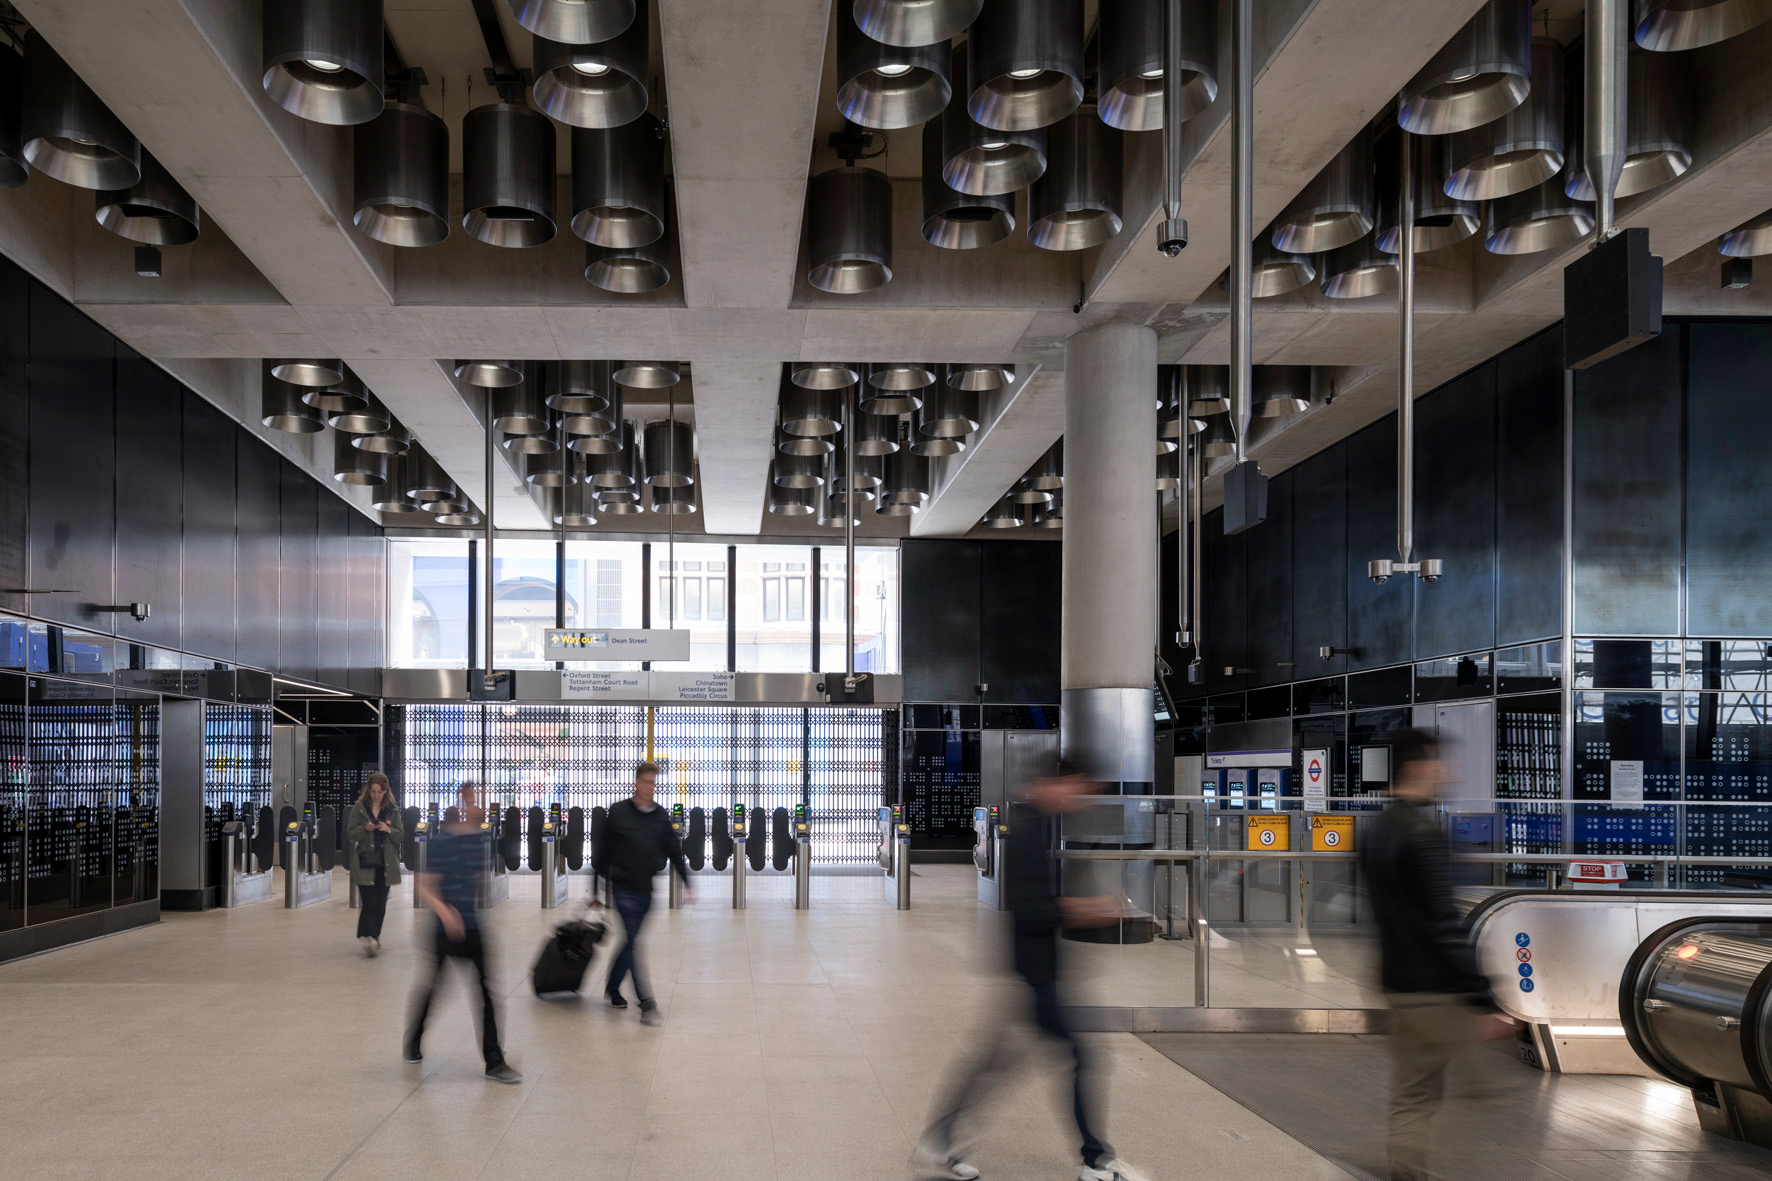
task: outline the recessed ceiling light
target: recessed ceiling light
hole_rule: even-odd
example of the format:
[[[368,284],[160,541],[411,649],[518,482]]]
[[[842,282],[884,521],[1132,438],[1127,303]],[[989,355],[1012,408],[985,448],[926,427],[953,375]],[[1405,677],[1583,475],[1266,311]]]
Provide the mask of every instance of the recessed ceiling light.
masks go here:
[[[911,64],[897,63],[885,64],[876,67],[875,72],[886,77],[899,77],[910,72],[913,68]]]
[[[580,75],[596,77],[608,73],[610,68],[607,64],[598,62],[573,62],[572,69]]]
[[[315,57],[305,59],[307,65],[315,70],[327,73],[337,73],[344,69],[342,64],[328,59]]]

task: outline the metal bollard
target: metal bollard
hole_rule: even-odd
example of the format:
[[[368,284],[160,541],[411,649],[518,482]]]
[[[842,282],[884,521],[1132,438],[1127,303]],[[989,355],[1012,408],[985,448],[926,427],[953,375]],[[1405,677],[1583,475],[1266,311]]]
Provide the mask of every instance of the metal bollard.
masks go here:
[[[810,910],[810,894],[811,858],[809,837],[804,835],[796,836],[795,849],[795,909],[800,910]]]

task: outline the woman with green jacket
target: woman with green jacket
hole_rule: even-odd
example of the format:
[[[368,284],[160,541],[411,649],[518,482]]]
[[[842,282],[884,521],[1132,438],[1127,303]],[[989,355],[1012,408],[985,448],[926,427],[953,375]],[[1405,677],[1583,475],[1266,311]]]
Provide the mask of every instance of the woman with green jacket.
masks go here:
[[[379,938],[385,916],[390,887],[400,881],[399,855],[403,836],[403,823],[399,809],[391,796],[386,775],[377,772],[370,775],[364,790],[351,810],[347,824],[351,881],[358,888],[361,904],[356,935],[367,956],[375,956],[380,950]]]

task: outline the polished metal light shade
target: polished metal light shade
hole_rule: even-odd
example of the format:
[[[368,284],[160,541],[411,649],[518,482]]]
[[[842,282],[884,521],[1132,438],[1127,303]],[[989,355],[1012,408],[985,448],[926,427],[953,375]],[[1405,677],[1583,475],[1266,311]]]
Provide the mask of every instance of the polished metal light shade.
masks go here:
[[[1234,455],[1236,450],[1235,436],[1227,413],[1210,417],[1207,421],[1207,429],[1200,437],[1200,454],[1205,458],[1222,458]]]
[[[372,239],[399,247],[422,247],[445,241],[449,231],[449,131],[443,120],[416,103],[389,102],[376,118],[353,129],[353,224]]]
[[[1217,95],[1218,5],[1212,0],[1121,0],[1101,5],[1097,32],[1100,57],[1100,119],[1109,125],[1125,131],[1159,130],[1163,127],[1165,74],[1164,47],[1165,10],[1179,13],[1181,22],[1182,118],[1189,119],[1205,111]]]
[[[1230,390],[1228,366],[1194,364],[1183,367],[1184,396],[1188,415],[1193,416],[1208,416],[1225,413],[1230,407]]]
[[[368,406],[371,395],[357,376],[347,369],[336,383],[324,389],[308,388],[303,395],[303,400],[309,405],[317,408],[329,415],[363,409]],[[280,375],[277,369],[273,367],[273,373]]]
[[[335,125],[355,125],[371,121],[383,110],[384,72],[383,3],[379,0],[262,0],[262,85],[267,95],[280,107],[309,121]]]
[[[268,362],[263,375],[261,390],[261,422],[271,429],[294,434],[309,434],[321,432],[325,426],[322,411],[302,401],[303,389],[273,377]]]
[[[918,440],[960,440],[976,431],[980,426],[978,396],[975,392],[946,386],[937,386],[916,415],[914,434]]]
[[[871,493],[861,493],[852,498],[841,492],[832,492],[826,495],[815,498],[817,511],[816,524],[821,527],[832,528],[844,528],[850,524],[858,526],[862,523],[860,518],[854,516],[854,503],[864,503],[872,500]],[[845,520],[845,507],[849,508],[850,520]]]
[[[961,453],[966,449],[968,440],[964,437],[944,437],[926,436],[919,434],[911,443],[909,449],[916,455],[926,458],[933,458]]]
[[[640,514],[646,510],[640,503],[637,493],[632,499],[625,499],[616,494],[599,495],[598,501],[601,511],[606,515],[616,516]]]
[[[363,405],[334,411],[328,414],[328,425],[341,432],[352,435],[373,435],[390,429],[393,424],[392,415],[374,394],[366,391]]]
[[[197,203],[166,171],[156,158],[144,150],[141,157],[141,177],[134,185],[122,190],[98,192],[95,196],[96,218],[101,226],[127,240],[154,245],[182,245],[194,241],[200,234],[201,216]]]
[[[1528,96],[1511,111],[1490,123],[1453,134],[1447,153],[1443,189],[1449,197],[1475,201],[1505,197],[1536,186],[1561,171],[1564,164],[1564,102],[1563,49],[1557,41],[1542,37],[1533,39],[1531,53],[1531,87]]]
[[[1768,211],[1734,229],[1722,237],[1719,246],[1720,254],[1729,257],[1755,257],[1772,254],[1772,211]]]
[[[550,432],[552,420],[545,402],[546,391],[538,381],[526,380],[518,385],[498,387],[492,391],[492,428],[505,434],[524,435],[542,435]]]
[[[634,0],[511,0],[509,7],[513,16],[523,28],[541,37],[572,44],[606,41],[621,35],[638,19],[645,19]]]
[[[898,448],[897,433],[898,421],[896,417],[872,413],[865,410],[858,410],[854,417],[852,437],[849,441],[857,458],[884,456],[895,452]]]
[[[533,96],[538,109],[570,126],[585,128],[613,128],[632,122],[647,110],[650,44],[649,20],[642,11],[621,34],[604,41],[576,44],[553,40],[539,35],[533,37]]]
[[[1371,135],[1366,131],[1359,132],[1289,205],[1275,221],[1271,239],[1274,248],[1285,253],[1319,253],[1357,241],[1373,228],[1375,201]]]
[[[1626,158],[1614,192],[1620,198],[1642,193],[1681,176],[1690,168],[1695,133],[1689,58],[1685,55],[1634,49],[1628,55],[1627,80]],[[1595,193],[1584,167],[1585,126],[1578,110],[1569,121],[1570,166],[1564,173],[1565,193],[1579,200],[1593,200]]]
[[[832,362],[793,362],[790,366],[790,380],[793,385],[806,389],[817,390],[843,390],[855,384],[861,376],[855,367],[846,363]]]
[[[926,457],[917,455],[908,447],[886,458],[886,473],[881,489],[881,502],[915,506],[927,501],[931,491],[929,465]]]
[[[974,120],[963,102],[951,102],[940,118],[941,146],[940,176],[943,184],[961,194],[972,196],[1008,196],[1030,184],[1047,168],[1047,143],[1044,129],[1007,130],[988,128]],[[964,94],[967,78],[966,50],[963,45],[952,52],[952,74],[956,90]],[[926,131],[925,160],[929,149]]]
[[[526,455],[544,455],[555,454],[561,450],[560,442],[557,432],[551,427],[547,431],[536,434],[522,434],[506,433],[498,441],[500,446],[506,453]]]
[[[1419,253],[1441,249],[1469,238],[1480,227],[1481,207],[1475,202],[1448,196],[1444,190],[1448,137],[1430,136],[1410,136],[1414,200],[1414,249]],[[1374,235],[1378,249],[1390,254],[1399,253],[1401,238],[1398,229],[1401,190],[1399,153],[1395,136],[1400,133],[1392,132],[1380,137],[1376,148],[1378,200]]]
[[[454,506],[455,511],[435,513],[433,519],[436,524],[444,526],[467,528],[479,526],[482,522],[482,516],[469,503],[462,502]],[[435,504],[423,506],[429,510],[439,507]]]
[[[28,179],[30,168],[24,153],[24,141],[21,127],[23,62],[19,55],[8,49],[0,53],[0,190],[19,187]]]
[[[778,452],[772,459],[773,485],[783,488],[817,488],[823,484],[825,463],[824,455],[791,455]]]
[[[811,456],[823,457],[835,449],[836,441],[833,436],[797,436],[778,429],[775,436],[776,448],[782,454],[802,457]]]
[[[987,0],[968,33],[966,110],[984,127],[1010,131],[1047,127],[1076,111],[1084,96],[1084,0]]]
[[[1399,287],[1398,256],[1381,251],[1371,235],[1352,244],[1340,247],[1322,256],[1319,266],[1323,295],[1333,299],[1352,299],[1397,293]]]
[[[1052,500],[1052,492],[1035,488],[1024,478],[1016,483],[1006,495],[1006,499],[1016,505],[1037,505],[1042,507]]]
[[[1185,396],[1184,365],[1159,365],[1158,370],[1158,436],[1166,440],[1174,440],[1183,437],[1183,422],[1187,420],[1184,404]]]
[[[616,446],[610,451],[585,453],[584,464],[587,477],[598,489],[623,489],[636,484],[641,476],[637,466],[639,450],[632,424],[624,422],[613,435]]]
[[[598,523],[600,511],[595,488],[579,469],[580,461],[574,456],[571,461],[573,465],[572,478],[565,487],[549,493],[548,500],[552,524],[568,528],[590,528]]]
[[[1030,487],[1048,492],[1055,492],[1063,488],[1063,439],[1053,444],[1029,470],[1025,478]]]
[[[1738,35],[1772,18],[1772,0],[1632,0],[1631,15],[1636,43],[1648,50],[1667,52],[1697,48]]]
[[[1044,249],[1064,251],[1086,249],[1112,239],[1121,229],[1122,132],[1097,118],[1094,107],[1086,104],[1048,130],[1048,168],[1030,187],[1028,237],[1033,244]]]
[[[385,484],[387,480],[387,457],[381,454],[360,450],[352,445],[352,435],[343,431],[334,433],[334,460],[333,469],[334,479],[341,483],[357,486],[376,486]]]
[[[1005,497],[992,505],[980,522],[981,527],[989,529],[1006,529],[1020,527],[1021,522],[1015,511],[1015,505],[1009,498]]]
[[[682,377],[677,365],[671,362],[636,360],[618,362],[613,374],[615,380],[618,384],[637,389],[664,389],[677,385]]]
[[[949,115],[926,123],[922,132],[922,162],[923,236],[930,244],[947,249],[975,249],[1002,241],[1015,227],[1015,199],[1013,193],[985,196],[967,195],[948,185],[943,178],[943,126]]]
[[[768,497],[768,509],[773,514],[792,517],[811,516],[815,514],[820,493],[817,485],[784,485],[781,481],[781,472],[777,469],[772,475],[772,483]]]
[[[647,423],[643,433],[646,482],[657,487],[684,488],[695,483],[695,434],[689,423],[667,419]]]
[[[524,106],[495,101],[472,109],[462,118],[463,226],[476,240],[503,247],[535,247],[552,240],[556,230],[555,160],[556,146],[554,125],[545,115]]]
[[[376,510],[385,514],[415,514],[421,511],[421,506],[406,491],[409,482],[407,457],[403,454],[388,455],[386,481],[372,493],[372,505]]]
[[[353,445],[360,449],[390,456],[404,456],[409,450],[412,444],[411,433],[397,422],[392,422],[385,430],[371,434],[359,434],[354,436]]]
[[[947,366],[945,385],[954,389],[978,392],[1007,388],[1014,382],[1014,368],[1010,365],[996,365],[967,363]]]
[[[547,453],[528,453],[524,455],[522,466],[527,484],[550,488],[562,488],[578,481],[578,467],[574,453],[565,450],[558,449]]]
[[[1307,365],[1264,365],[1253,367],[1253,412],[1260,417],[1280,417],[1308,409],[1311,401],[1312,369]]]
[[[790,381],[782,388],[781,399],[780,428],[786,435],[798,437],[827,437],[837,435],[842,425],[843,395],[841,390],[800,386]]]
[[[841,167],[817,174],[808,187],[808,211],[810,262],[808,281],[814,287],[834,294],[857,294],[877,289],[892,279],[892,185],[883,173],[867,168]]]
[[[548,407],[568,416],[594,416],[606,414],[615,403],[616,395],[610,361],[576,360],[561,361],[552,368],[552,379],[546,398]],[[609,429],[614,425],[612,420],[601,427],[598,434]],[[578,433],[573,426],[566,426],[569,432]]]
[[[1485,245],[1489,252],[1503,255],[1530,254],[1571,244],[1587,236],[1594,229],[1593,205],[1567,196],[1561,178],[1554,178],[1534,189],[1489,203],[1484,208]]]
[[[346,375],[346,369],[338,359],[287,359],[273,362],[271,372],[278,379],[303,387],[323,389],[337,385]]]
[[[695,498],[695,489],[689,486],[669,487],[655,485],[650,488],[651,511],[671,515],[687,515],[695,513],[698,507]]]
[[[605,129],[575,128],[571,137],[573,212],[571,226],[575,235],[595,245],[614,248],[631,248],[655,243],[664,236],[666,208],[663,129],[659,121],[648,113],[618,127]]]
[[[860,495],[871,497],[884,481],[886,456],[877,453],[865,455],[857,454],[854,459],[855,490]],[[835,474],[830,482],[833,492],[840,493],[847,489],[846,463],[842,452],[836,450],[829,461],[835,463]]]
[[[1030,523],[1031,528],[1047,530],[1057,530],[1063,528],[1062,505],[1062,497],[1058,496],[1042,510],[1036,512]]]
[[[568,436],[568,448],[585,455],[602,455],[621,451],[625,445],[624,441],[623,396],[618,385],[613,391],[613,400],[609,409],[589,414],[564,414],[560,424]]]
[[[600,289],[618,294],[643,294],[661,289],[669,283],[671,276],[667,237],[648,244],[625,247],[608,247],[585,243],[585,273],[586,280]]]
[[[919,46],[947,40],[968,29],[978,16],[984,0],[837,0],[841,4],[849,4],[854,22],[867,36],[890,45]]]
[[[29,166],[66,183],[93,190],[121,190],[138,183],[141,175],[141,144],[34,29],[25,34],[19,119],[23,155]]]
[[[948,106],[951,93],[950,69],[951,47],[945,37],[917,46],[901,46],[876,40],[861,30],[854,20],[853,9],[839,1],[837,15],[838,108],[845,118],[860,126],[885,130],[908,128],[935,118]]]
[[[1398,108],[1398,124],[1413,133],[1425,135],[1447,134],[1479,127],[1505,115],[1524,101],[1531,88],[1531,0],[1491,0],[1428,62],[1400,92]]]
[[[403,492],[414,501],[423,502],[453,499],[459,496],[459,489],[432,456],[415,443],[405,458]]]
[[[875,364],[867,366],[867,378],[858,398],[861,410],[878,415],[895,416],[912,412],[921,406],[928,387],[936,381],[935,367],[922,364]]]
[[[1158,455],[1156,467],[1155,489],[1160,492],[1174,491],[1180,487],[1180,479],[1182,452],[1178,449]]]

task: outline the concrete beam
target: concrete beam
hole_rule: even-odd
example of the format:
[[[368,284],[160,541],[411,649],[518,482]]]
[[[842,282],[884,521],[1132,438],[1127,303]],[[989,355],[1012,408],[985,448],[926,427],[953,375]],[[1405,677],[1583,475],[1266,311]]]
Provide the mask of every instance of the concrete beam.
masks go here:
[[[1064,433],[1065,403],[1065,379],[1062,369],[1036,369],[982,407],[983,420],[965,452],[936,461],[932,475],[933,490],[930,503],[911,521],[913,536],[958,536],[971,531],[991,505]]]

